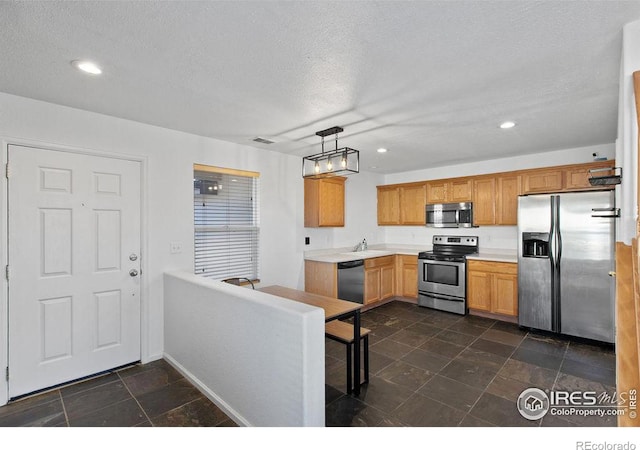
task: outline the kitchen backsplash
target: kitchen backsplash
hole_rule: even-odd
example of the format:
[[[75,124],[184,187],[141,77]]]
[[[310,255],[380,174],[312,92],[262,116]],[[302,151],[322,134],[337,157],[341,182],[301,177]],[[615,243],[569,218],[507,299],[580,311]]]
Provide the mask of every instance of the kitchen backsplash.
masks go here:
[[[453,235],[478,236],[479,240],[480,250],[487,249],[504,249],[515,250],[517,247],[517,226],[483,226],[475,228],[443,228],[439,229],[423,227],[415,227],[386,227],[385,242],[402,244],[419,245],[423,243],[431,244],[433,235]]]

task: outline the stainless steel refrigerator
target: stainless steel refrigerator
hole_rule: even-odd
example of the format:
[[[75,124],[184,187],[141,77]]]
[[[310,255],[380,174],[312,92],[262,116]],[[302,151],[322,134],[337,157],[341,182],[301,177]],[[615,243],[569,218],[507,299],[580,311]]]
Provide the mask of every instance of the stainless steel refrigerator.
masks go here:
[[[614,280],[609,273],[614,270],[615,226],[616,209],[613,191],[600,191],[562,194],[520,196],[518,208],[518,265],[519,325],[536,329],[556,332],[610,343],[614,343]]]

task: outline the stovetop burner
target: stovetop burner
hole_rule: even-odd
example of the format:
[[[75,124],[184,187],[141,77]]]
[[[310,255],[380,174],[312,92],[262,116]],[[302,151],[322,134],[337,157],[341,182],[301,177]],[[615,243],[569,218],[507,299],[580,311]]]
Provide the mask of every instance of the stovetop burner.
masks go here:
[[[455,261],[464,261],[466,256],[478,253],[479,246],[477,236],[444,236],[438,235],[433,237],[433,250],[419,253],[418,258],[430,260]]]

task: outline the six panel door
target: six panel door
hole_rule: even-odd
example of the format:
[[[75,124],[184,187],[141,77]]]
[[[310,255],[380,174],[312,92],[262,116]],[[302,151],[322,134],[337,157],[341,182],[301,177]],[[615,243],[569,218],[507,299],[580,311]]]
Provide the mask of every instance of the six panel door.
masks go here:
[[[8,182],[9,230],[9,396],[13,397],[140,360],[140,352],[140,162],[11,145],[8,152],[11,175]]]

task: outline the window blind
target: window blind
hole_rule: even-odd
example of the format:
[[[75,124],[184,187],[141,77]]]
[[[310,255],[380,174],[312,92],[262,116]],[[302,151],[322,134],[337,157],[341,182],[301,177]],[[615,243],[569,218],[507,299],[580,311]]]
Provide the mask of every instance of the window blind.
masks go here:
[[[194,175],[194,214],[195,236],[195,273],[213,279],[222,279],[234,277],[259,278],[258,267],[259,226],[258,219],[258,177],[195,170]]]

